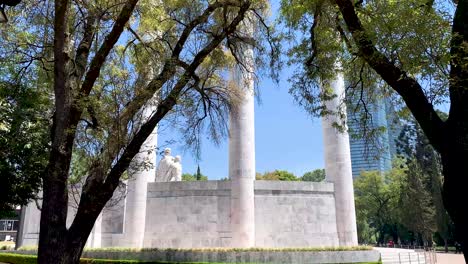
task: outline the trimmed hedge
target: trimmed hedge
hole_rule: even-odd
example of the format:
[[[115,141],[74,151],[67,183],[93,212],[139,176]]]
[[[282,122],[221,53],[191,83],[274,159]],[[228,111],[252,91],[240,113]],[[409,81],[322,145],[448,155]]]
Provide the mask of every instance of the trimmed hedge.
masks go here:
[[[193,248],[189,249],[169,248],[134,248],[118,247],[96,248],[84,248],[84,252],[146,252],[157,251],[180,252],[309,252],[332,251],[357,251],[372,250],[373,248],[369,246],[354,246],[352,247],[318,247],[296,248],[230,248]],[[17,249],[20,251],[37,251],[37,246],[24,246]]]
[[[37,256],[33,255],[26,255],[7,253],[0,253],[0,262],[4,262],[14,264],[37,264]],[[94,259],[90,259],[82,258],[80,261],[81,264],[112,264],[145,263],[152,263],[156,264],[163,263],[169,263],[167,262],[144,262],[133,260],[114,260]]]
[[[32,255],[25,255],[6,253],[0,253],[0,262],[3,262],[15,264],[37,264],[37,257]]]
[[[222,263],[195,262],[182,262],[184,263],[178,262],[145,262],[134,260],[117,260],[95,259],[89,259],[83,258],[80,260],[80,264],[133,264],[137,263],[156,264],[224,264]],[[8,253],[0,253],[0,262],[15,264],[37,264],[37,256],[33,255],[27,255]],[[356,264],[381,264],[381,262],[367,262],[365,263],[353,263]],[[346,264],[345,262],[341,264]]]

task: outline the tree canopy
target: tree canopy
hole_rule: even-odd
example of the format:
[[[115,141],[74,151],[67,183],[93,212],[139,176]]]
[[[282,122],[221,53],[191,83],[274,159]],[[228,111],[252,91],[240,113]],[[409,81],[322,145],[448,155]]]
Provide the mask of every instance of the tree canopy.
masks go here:
[[[30,199],[34,199],[41,185],[41,175],[44,171],[47,163],[48,151],[49,147],[48,140],[48,133],[49,120],[47,119],[48,105],[49,98],[30,85],[25,82],[10,83],[5,81],[0,81],[0,176],[0,212],[12,210],[17,206],[26,205]]]
[[[308,172],[306,172],[301,178],[302,181],[309,181],[316,182],[320,182],[325,180],[325,170],[323,169],[318,169]]]

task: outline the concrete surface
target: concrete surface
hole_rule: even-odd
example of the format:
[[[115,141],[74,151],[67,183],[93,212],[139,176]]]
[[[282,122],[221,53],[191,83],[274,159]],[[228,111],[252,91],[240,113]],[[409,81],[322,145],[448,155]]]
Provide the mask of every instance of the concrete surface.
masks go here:
[[[233,103],[238,99],[238,103],[234,103],[231,109],[229,121],[229,177],[232,183],[231,187],[230,206],[231,211],[230,214],[230,229],[232,232],[231,247],[246,248],[255,246],[255,218],[254,195],[254,184],[256,172],[255,163],[255,149],[254,94],[254,55],[253,48],[249,45],[241,45],[241,49],[243,62],[246,69],[242,69],[238,65],[233,71],[233,78],[239,89],[240,94],[239,98],[232,98]],[[250,19],[246,19],[240,26],[240,33],[248,37],[253,37],[253,25]]]
[[[182,248],[233,247],[230,215],[231,211],[231,181],[208,181],[204,182],[186,182],[152,183],[148,184],[148,196],[144,248]],[[296,182],[266,181],[255,181],[255,194],[254,209],[256,225],[254,246],[267,248],[339,246],[336,228],[336,215],[334,209],[334,195],[333,183]]]
[[[463,254],[459,254],[441,253],[437,253],[437,264],[466,264]]]
[[[269,252],[265,251],[249,252],[233,252],[213,251],[201,252],[186,250],[187,251],[161,250],[156,251],[130,252],[85,252],[83,256],[85,257],[111,259],[136,259],[144,261],[164,261],[185,262],[189,261],[202,262],[251,263],[286,263],[290,264],[315,263],[351,263],[374,262],[378,261],[380,257],[379,252],[374,250],[366,251],[333,251],[311,252],[301,251]]]
[[[325,147],[324,153],[326,180],[335,184],[335,194],[336,222],[340,246],[354,246],[358,245],[353,185],[351,162],[349,136],[347,131],[340,131],[335,124],[342,124],[346,117],[346,107],[344,103],[345,89],[343,74],[338,67],[335,79],[329,83],[330,87],[325,86],[321,89],[326,89],[330,88],[336,96],[332,99],[325,102],[326,109],[333,114],[322,117],[323,142]],[[339,117],[344,114],[344,118]]]

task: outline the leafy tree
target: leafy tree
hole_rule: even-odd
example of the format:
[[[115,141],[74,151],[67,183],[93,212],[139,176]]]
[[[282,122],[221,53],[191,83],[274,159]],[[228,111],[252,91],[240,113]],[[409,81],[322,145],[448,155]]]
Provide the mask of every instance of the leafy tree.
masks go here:
[[[263,174],[257,173],[256,178],[256,180],[260,180],[281,181],[298,181],[299,179],[293,174],[287,171],[283,170],[276,170],[272,172],[266,172]]]
[[[365,215],[363,210],[358,210],[356,212],[357,214],[356,218],[357,224],[356,222],[357,226],[358,240],[359,244],[375,244],[377,243],[376,239],[376,235],[375,228],[371,227]]]
[[[400,216],[402,224],[406,226],[409,230],[419,234],[424,246],[432,246],[432,236],[436,229],[435,222],[435,213],[432,201],[431,193],[427,189],[424,182],[425,179],[423,171],[415,161],[409,164],[406,178],[407,178],[402,187],[400,202],[402,210],[400,210]]]
[[[320,182],[325,180],[325,170],[323,169],[316,169],[316,170],[308,172],[305,173],[300,179],[300,180],[305,181]]]
[[[48,125],[49,125],[47,113],[49,102],[46,94],[41,93],[37,87],[33,87],[24,83],[14,83],[0,82],[0,173],[1,177],[0,192],[0,214],[13,210],[17,206],[26,205],[30,199],[35,199],[38,191],[41,185],[41,174],[44,170],[47,163],[48,150],[49,146],[48,141]]]
[[[11,26],[0,37],[3,60],[27,70],[4,77],[13,79],[25,72],[31,72],[36,81],[53,88],[54,111],[50,135],[51,145],[46,170],[42,175],[43,195],[38,254],[38,263],[78,263],[84,246],[96,219],[125,176],[125,172],[145,141],[162,119],[171,117],[181,123],[186,141],[193,146],[199,146],[199,135],[208,129],[212,139],[217,141],[225,135],[228,109],[240,99],[239,87],[229,84],[225,77],[230,69],[237,64],[244,71],[254,65],[247,65],[242,55],[248,45],[256,50],[256,64],[260,70],[266,61],[265,49],[270,49],[274,59],[276,47],[262,41],[273,34],[263,19],[268,4],[262,0],[223,1],[174,1],[126,0],[121,2],[109,1],[24,1],[16,8],[10,10]],[[79,161],[74,168],[85,176],[76,215],[70,227],[66,226],[70,173],[73,169],[73,156],[83,154],[88,161],[85,169]],[[250,25],[256,28],[254,39],[246,29]],[[49,78],[40,79],[42,73]]]
[[[200,166],[198,164],[197,169],[196,176],[196,180],[199,181],[202,179],[202,175],[200,170]]]
[[[399,151],[407,157],[409,184],[413,185],[407,191],[408,195],[412,193],[415,197],[409,198],[409,202],[415,204],[415,206],[423,206],[418,212],[422,214],[417,217],[427,223],[424,225],[430,229],[435,226],[445,245],[446,251],[448,251],[448,240],[451,235],[450,230],[451,221],[444,207],[441,192],[442,178],[443,180],[441,162],[439,154],[432,147],[418,124],[413,119],[409,119],[403,128],[398,143]],[[425,197],[421,204],[417,203],[421,196]],[[427,230],[425,240],[429,241],[429,230]],[[442,119],[446,119],[446,114],[439,112]],[[433,215],[432,219],[428,219],[429,215]],[[419,191],[415,193],[416,188]],[[419,210],[411,210],[415,212]]]
[[[456,227],[456,231],[461,241],[465,258],[468,258],[468,215],[466,207],[461,201],[466,200],[465,194],[468,178],[468,119],[468,76],[467,50],[468,34],[468,0],[440,1],[413,0],[405,1],[390,1],[314,0],[312,1],[282,1],[282,15],[291,30],[290,38],[298,38],[290,51],[291,63],[297,63],[301,65],[294,79],[293,92],[300,103],[315,114],[325,114],[321,101],[332,97],[328,84],[322,80],[330,80],[335,74],[336,66],[340,64],[347,77],[349,86],[347,91],[363,99],[364,90],[374,98],[391,97],[402,103],[418,122],[434,149],[440,154],[443,166],[443,198],[444,204]],[[448,119],[444,121],[438,114],[433,105],[449,101],[450,107]],[[298,30],[303,34],[296,34]]]
[[[358,229],[358,236],[361,241],[371,241],[371,236],[367,233],[370,229],[374,229],[377,233],[377,242],[381,244],[385,242],[388,235],[396,238],[398,231],[398,202],[401,189],[400,187],[403,170],[396,168],[384,175],[377,171],[362,172],[360,176],[355,179],[354,183],[357,221],[362,229]]]
[[[209,177],[202,175],[201,174],[199,179],[197,174],[184,173],[183,175],[182,173],[182,181],[207,181]]]

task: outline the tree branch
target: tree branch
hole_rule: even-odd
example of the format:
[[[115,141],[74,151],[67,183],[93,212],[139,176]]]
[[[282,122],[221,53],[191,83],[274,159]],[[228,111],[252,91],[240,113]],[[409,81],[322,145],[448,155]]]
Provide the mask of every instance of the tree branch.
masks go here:
[[[89,14],[84,23],[84,32],[83,37],[77,48],[75,59],[75,63],[77,68],[76,71],[77,79],[80,81],[85,72],[88,60],[89,54],[93,39],[95,30],[96,18],[93,14]]]
[[[107,171],[107,164],[99,164],[99,166],[93,166],[94,169],[87,180],[86,186],[83,190],[79,207],[75,218],[69,230],[73,234],[80,234],[83,228],[88,229],[92,228],[82,219],[89,219],[96,218],[106,203],[112,196],[114,191],[118,187],[121,175],[128,167],[134,156],[139,152],[142,145],[147,138],[153,131],[156,126],[164,117],[177,103],[177,101],[184,88],[188,83],[198,67],[208,56],[226,37],[234,32],[239,24],[244,18],[250,6],[250,1],[240,1],[241,5],[238,14],[220,35],[210,41],[194,58],[192,62],[187,68],[185,72],[180,78],[167,97],[158,104],[157,110],[146,123],[143,124],[127,146],[120,157],[110,169],[104,182],[101,182],[104,178],[102,174]],[[147,102],[152,97],[149,97],[143,104]],[[121,151],[115,151],[114,155]],[[115,160],[112,157],[110,161]]]
[[[443,131],[444,123],[437,114],[433,106],[428,100],[420,84],[414,79],[410,77],[400,68],[395,65],[383,54],[376,49],[369,36],[362,25],[360,20],[357,15],[352,1],[348,0],[334,0],[338,6],[348,28],[351,33],[356,44],[359,49],[358,55],[364,59],[403,99],[410,110],[425,132],[434,147],[440,151],[443,137]]]
[[[450,91],[451,104],[449,120],[467,120],[466,116],[468,113],[468,109],[465,105],[468,99],[468,59],[468,24],[466,21],[468,14],[468,0],[460,0],[458,3],[453,22],[452,33],[451,48],[450,53],[451,57],[450,66]]]
[[[138,1],[139,0],[128,0],[125,4],[121,11],[110,32],[105,38],[99,49],[96,53],[90,64],[89,70],[87,72],[85,78],[78,94],[74,101],[74,115],[76,123],[79,119],[83,110],[83,107],[78,107],[80,101],[88,96],[95,83],[96,80],[99,76],[103,65],[107,57],[120,37],[124,29],[126,24],[129,20]]]
[[[147,86],[142,89],[139,89],[132,101],[125,108],[112,128],[115,132],[108,141],[107,145],[104,149],[108,152],[108,158],[107,162],[111,162],[121,147],[120,143],[118,142],[119,136],[125,134],[127,129],[127,124],[143,106],[146,102],[152,98],[156,92],[160,90],[165,83],[176,74],[177,66],[181,66],[180,54],[187,40],[194,29],[201,24],[206,22],[212,13],[218,8],[230,6],[239,6],[240,4],[249,1],[230,1],[226,2],[216,2],[208,6],[206,10],[200,15],[192,20],[183,31],[172,52],[170,59],[166,60],[160,73],[155,78],[151,80]],[[218,36],[214,36],[214,39],[222,39],[224,35],[222,34]]]

